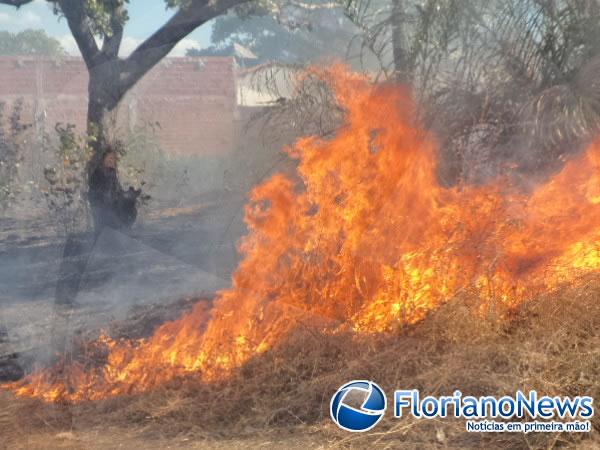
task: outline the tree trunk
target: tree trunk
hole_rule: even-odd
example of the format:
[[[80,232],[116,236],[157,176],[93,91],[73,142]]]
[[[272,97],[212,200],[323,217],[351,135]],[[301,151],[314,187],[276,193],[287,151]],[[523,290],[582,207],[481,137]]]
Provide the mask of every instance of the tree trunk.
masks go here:
[[[87,127],[88,140],[92,153],[86,169],[88,193],[94,192],[95,199],[100,194],[99,190],[104,190],[108,192],[102,192],[108,199],[112,194],[108,191],[112,190],[109,183],[97,183],[97,177],[92,176],[100,165],[109,145],[115,143],[111,141],[116,124],[116,117],[117,107],[125,92],[121,87],[119,80],[118,59],[107,60],[101,64],[90,69],[89,73]],[[97,227],[97,218],[100,212],[96,210],[99,206],[90,202],[90,210],[94,219],[94,228]],[[100,199],[105,197],[101,194]],[[96,179],[96,183],[92,182]]]
[[[88,92],[87,132],[89,144],[93,152],[87,166],[87,175],[88,191],[91,186],[92,173],[97,169],[107,148],[109,132],[112,123],[111,118],[122,96],[117,94],[118,85],[114,76],[115,70],[106,67],[90,70]],[[98,229],[93,232],[81,234],[76,232],[68,234],[65,246],[55,294],[55,304],[60,305],[72,306],[75,302],[79,291],[82,278],[86,270],[89,258],[96,242]],[[67,342],[55,341],[56,346],[65,354],[67,348]],[[90,204],[91,213],[95,216],[94,205]],[[68,326],[69,319],[68,314],[65,320]],[[59,332],[57,336],[62,336]]]
[[[107,118],[109,114],[105,101],[101,98],[93,98],[90,88],[90,95],[88,104],[87,123],[87,133],[90,140],[90,144],[94,151],[94,156],[103,152],[106,145],[106,134]]]
[[[101,157],[105,151],[108,143],[111,128],[115,126],[114,121],[114,114],[118,105],[124,94],[119,88],[119,79],[117,66],[117,60],[109,61],[92,68],[89,72],[87,124],[87,132],[93,152],[88,169],[88,175],[94,170],[100,162]]]

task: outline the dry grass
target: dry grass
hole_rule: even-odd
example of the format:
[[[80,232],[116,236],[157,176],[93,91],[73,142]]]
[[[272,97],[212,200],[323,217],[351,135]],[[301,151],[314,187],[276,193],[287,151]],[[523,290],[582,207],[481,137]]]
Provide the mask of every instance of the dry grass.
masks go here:
[[[592,421],[595,430],[590,434],[525,434],[466,433],[464,420],[449,419],[439,420],[394,419],[389,416],[371,432],[356,436],[336,429],[328,418],[329,397],[344,382],[357,378],[367,378],[378,382],[388,393],[398,388],[415,388],[430,394],[450,394],[457,389],[472,395],[499,395],[534,389],[546,395],[589,395],[600,399],[600,278],[596,276],[581,280],[578,286],[567,288],[526,304],[509,319],[479,318],[471,312],[478,305],[466,294],[445,306],[423,322],[391,336],[354,337],[349,334],[329,335],[312,331],[303,326],[279,347],[249,362],[229,379],[214,385],[203,385],[191,380],[179,380],[158,391],[138,396],[77,405],[44,405],[34,401],[15,400],[8,392],[1,395],[0,435],[10,437],[15,448],[32,432],[62,437],[92,435],[112,436],[115,444],[141,438],[147,445],[134,444],[141,448],[152,448],[160,442],[170,442],[173,448],[192,448],[196,445],[218,448],[250,447],[357,448],[546,448],[567,447],[600,448],[600,419],[596,416]],[[59,447],[55,448],[112,448],[87,446]],[[29,440],[29,448],[38,448]]]

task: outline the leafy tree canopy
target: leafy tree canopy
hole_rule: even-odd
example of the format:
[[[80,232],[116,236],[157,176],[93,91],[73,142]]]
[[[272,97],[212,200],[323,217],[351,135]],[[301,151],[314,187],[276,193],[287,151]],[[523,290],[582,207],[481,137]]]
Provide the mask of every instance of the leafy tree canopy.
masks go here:
[[[127,8],[129,0],[83,0],[83,5],[84,13],[89,19],[93,33],[99,37],[111,37],[114,33],[114,26],[117,24],[124,26],[129,19]],[[164,0],[167,8],[189,7],[193,0]],[[62,16],[64,15],[60,4],[65,3],[57,0],[47,0],[47,2],[53,5],[55,14]],[[31,1],[23,0],[20,3],[25,4]],[[16,4],[20,1],[16,0]]]

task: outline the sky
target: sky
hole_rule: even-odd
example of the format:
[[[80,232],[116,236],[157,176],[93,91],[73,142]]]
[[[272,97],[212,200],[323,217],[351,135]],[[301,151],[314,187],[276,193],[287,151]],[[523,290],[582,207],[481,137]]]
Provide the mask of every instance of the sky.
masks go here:
[[[65,20],[53,14],[51,6],[44,0],[36,0],[18,9],[5,5],[0,5],[0,31],[18,32],[27,29],[44,29],[49,35],[58,39],[69,54],[79,55],[79,51],[71,35]],[[121,49],[121,55],[125,56],[132,52],[136,46],[155,31],[172,16],[174,10],[166,10],[164,0],[131,0],[128,8],[130,19],[125,28],[125,33]],[[202,48],[210,45],[211,24],[207,23],[199,28],[178,44],[170,56],[184,56],[187,48]]]

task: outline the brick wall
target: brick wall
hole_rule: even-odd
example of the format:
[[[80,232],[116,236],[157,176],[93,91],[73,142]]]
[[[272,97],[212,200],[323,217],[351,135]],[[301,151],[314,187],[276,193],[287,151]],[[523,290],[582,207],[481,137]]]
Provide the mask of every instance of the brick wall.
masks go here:
[[[234,143],[236,97],[233,59],[226,57],[187,58],[167,58],[144,77],[127,95],[121,103],[118,113],[118,128],[124,130],[148,123],[157,124],[156,134],[164,149],[172,154],[199,155],[216,155],[231,151]],[[21,97],[25,103],[25,121],[33,121],[33,117],[44,118],[47,127],[52,128],[56,122],[73,123],[81,130],[85,130],[87,107],[87,88],[88,76],[83,61],[79,58],[48,59],[25,57],[0,57],[0,100],[10,104]]]

